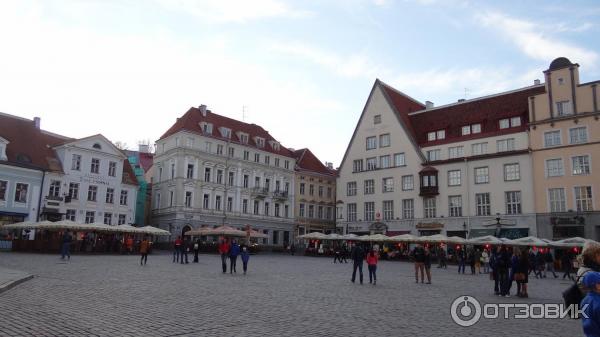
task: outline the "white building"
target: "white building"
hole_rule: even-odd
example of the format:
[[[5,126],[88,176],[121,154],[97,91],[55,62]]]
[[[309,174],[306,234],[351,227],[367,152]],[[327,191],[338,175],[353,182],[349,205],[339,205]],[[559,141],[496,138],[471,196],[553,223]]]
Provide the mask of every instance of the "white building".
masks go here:
[[[230,225],[241,229],[248,225],[269,235],[264,244],[275,245],[286,245],[292,242],[294,230],[294,171],[295,161],[293,152],[283,146],[258,125],[245,123],[213,113],[204,106],[189,109],[157,142],[156,147],[152,195],[153,225],[166,229],[175,235],[180,235],[188,230],[202,226]]]
[[[386,231],[390,234],[410,233],[419,235],[444,234],[451,236],[474,236],[494,234],[496,219],[515,225],[501,229],[504,236],[518,236],[535,235],[536,219],[534,211],[531,160],[528,150],[527,124],[528,120],[528,96],[544,91],[540,85],[504,93],[473,99],[435,108],[431,102],[424,105],[378,80],[374,85],[341,164],[337,186],[338,208],[337,228],[349,233],[364,233]]]

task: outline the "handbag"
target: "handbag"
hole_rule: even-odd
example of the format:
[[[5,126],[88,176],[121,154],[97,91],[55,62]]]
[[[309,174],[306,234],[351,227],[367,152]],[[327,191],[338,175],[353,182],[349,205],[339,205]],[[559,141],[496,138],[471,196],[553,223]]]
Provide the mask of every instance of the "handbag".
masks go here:
[[[517,281],[524,281],[526,277],[527,276],[523,273],[519,272],[514,274],[514,280]]]

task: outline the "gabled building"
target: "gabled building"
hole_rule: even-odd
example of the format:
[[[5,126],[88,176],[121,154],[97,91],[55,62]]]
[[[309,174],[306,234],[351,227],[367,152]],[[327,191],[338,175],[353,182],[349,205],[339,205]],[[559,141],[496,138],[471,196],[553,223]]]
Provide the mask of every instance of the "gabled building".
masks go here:
[[[295,158],[293,152],[282,145],[260,126],[235,120],[212,112],[203,105],[198,108],[191,108],[170,127],[156,143],[152,183],[153,209],[153,225],[166,229],[177,236],[193,228],[204,226],[228,225],[243,229],[247,225],[270,236],[262,243],[275,246],[287,246],[292,242],[294,230],[294,178]]]
[[[386,232],[390,234],[410,233],[420,235],[443,234],[462,237],[494,234],[496,229],[491,225],[498,218],[515,225],[503,231],[502,235],[516,237],[536,234],[531,161],[528,151],[527,125],[528,121],[528,97],[544,92],[544,86],[538,84],[517,90],[436,107],[431,102],[421,103],[384,83],[376,80],[340,166],[337,185],[338,215],[337,226],[346,233],[367,233]]]
[[[295,172],[295,188],[296,194],[295,198],[296,235],[301,235],[312,232],[332,233],[336,231],[335,221],[336,199],[336,182],[337,172],[330,163],[324,164],[307,148],[294,151],[294,155],[296,159]]]

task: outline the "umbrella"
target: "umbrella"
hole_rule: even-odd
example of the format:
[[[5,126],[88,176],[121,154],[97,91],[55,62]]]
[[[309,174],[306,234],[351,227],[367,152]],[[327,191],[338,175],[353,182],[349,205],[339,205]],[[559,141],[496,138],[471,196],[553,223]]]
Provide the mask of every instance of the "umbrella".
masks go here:
[[[461,237],[455,236],[450,236],[452,237],[448,237],[448,243],[459,244],[465,244],[467,240]]]
[[[145,226],[138,229],[143,230],[145,234],[160,236],[168,236],[172,234],[169,231],[161,229],[156,227],[151,226],[147,225],[149,226]]]
[[[341,235],[336,233],[332,233],[327,235],[327,240],[344,240],[344,237]]]
[[[436,235],[427,236],[423,236],[418,238],[417,240],[418,242],[422,242],[437,243],[448,242],[448,237],[442,234],[434,234]]]
[[[488,235],[486,236],[475,237],[467,240],[466,239],[466,243],[470,244],[479,245],[491,244],[492,245],[501,245],[505,243],[504,241],[494,236]]]
[[[270,237],[268,235],[252,229],[250,229],[250,238],[266,238]]]
[[[585,243],[589,241],[593,241],[594,240],[590,240],[579,237],[572,237],[574,238],[569,238],[556,241],[552,241],[548,242],[549,245],[557,247],[580,247],[584,246]]]
[[[411,234],[403,234],[401,235],[393,236],[389,238],[390,241],[397,242],[414,242],[418,241],[418,237]]]
[[[38,228],[38,223],[29,221],[24,221],[26,222],[22,222],[10,224],[5,225],[0,228],[5,229],[14,229],[18,230],[25,229],[34,229]]]
[[[371,235],[363,236],[361,238],[362,241],[377,242],[386,242],[390,241],[390,237],[387,236],[382,234],[375,234]]]
[[[342,238],[344,240],[357,240],[358,236],[359,235],[353,234],[345,234],[347,235],[343,235]]]
[[[530,236],[526,237],[512,240],[508,240],[505,244],[515,246],[530,246],[545,247],[549,246],[547,245],[549,244],[540,239],[536,237]]]
[[[319,240],[326,240],[328,236],[320,232],[310,232],[312,233],[305,234],[298,237],[300,239],[306,239],[310,240],[314,239]]]
[[[223,225],[225,226],[220,226],[215,228],[211,228],[205,227],[194,230],[191,230],[185,233],[185,235],[198,235],[205,236],[209,235],[214,236],[226,236],[245,237],[247,232],[240,230],[236,229],[232,227]]]

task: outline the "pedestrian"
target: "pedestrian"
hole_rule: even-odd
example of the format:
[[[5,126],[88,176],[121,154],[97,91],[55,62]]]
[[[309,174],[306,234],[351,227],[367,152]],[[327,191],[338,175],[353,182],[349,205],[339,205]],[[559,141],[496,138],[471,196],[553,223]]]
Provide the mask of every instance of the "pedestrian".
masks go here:
[[[179,262],[181,253],[181,244],[182,246],[181,236],[178,236],[176,240],[174,242],[173,261],[173,263],[178,262]]]
[[[462,250],[460,246],[458,247],[457,248],[457,253],[456,251],[457,256],[458,268],[458,273],[460,274],[462,269],[462,272],[464,275],[465,271],[465,253],[463,249]]]
[[[197,263],[199,262],[199,258],[198,258],[200,243],[200,239],[198,238],[194,244],[193,248],[194,252],[194,258],[193,263]]]
[[[510,256],[506,248],[507,247],[502,246],[498,255],[496,263],[496,267],[498,271],[499,284],[500,288],[500,296],[510,297],[509,292],[509,276]]]
[[[341,264],[341,252],[339,246],[334,248],[334,256],[333,263],[335,264],[339,260]]]
[[[378,254],[373,250],[371,250],[367,255],[366,260],[368,267],[369,274],[370,284],[376,285],[376,274],[378,259]]]
[[[528,278],[529,262],[528,253],[517,250],[518,263],[514,275],[514,279],[517,285],[517,297],[528,298]]]
[[[566,277],[571,280],[574,280],[573,276],[571,276],[571,271],[573,266],[572,259],[571,255],[569,251],[564,251],[561,260],[561,265],[563,269],[564,273],[563,275],[563,279]]]
[[[474,251],[472,248],[468,250],[467,255],[467,263],[468,263],[470,267],[471,273],[473,276],[475,273],[475,256]]]
[[[66,255],[69,261],[70,259],[70,246],[72,242],[72,237],[70,233],[71,232],[67,230],[63,235],[62,240],[61,255],[61,259],[64,260]]]
[[[133,253],[133,247],[134,241],[132,236],[128,236],[126,240],[127,254],[130,255]]]
[[[147,237],[144,237],[140,244],[140,252],[141,256],[140,265],[146,265],[147,261],[148,253],[149,249],[149,245],[150,245]]]
[[[293,257],[295,255],[295,251],[296,249],[295,244],[292,242],[290,246],[290,252]],[[340,262],[341,264],[341,259]]]
[[[348,250],[346,245],[344,244],[341,251],[340,258],[340,263],[342,263],[342,259],[345,263],[348,263],[347,258],[348,254]]]
[[[577,283],[583,295],[587,294],[590,290],[582,281],[586,274],[591,271],[597,272],[600,271],[600,244],[596,242],[587,241],[584,246],[581,254],[579,258],[580,265],[581,265],[577,272]]]
[[[438,268],[442,268],[446,269],[447,267],[446,257],[446,253],[445,248],[441,248],[439,251],[439,263]]]
[[[490,272],[490,268],[489,263],[490,259],[489,254],[487,249],[482,250],[481,259],[483,265],[484,273],[487,274]]]
[[[510,259],[509,278],[508,292],[509,294],[512,287],[513,281],[516,281],[515,276],[518,271],[520,252],[519,248],[515,247],[513,247],[512,252]]]
[[[475,251],[474,255],[474,259],[476,272],[477,274],[481,274],[481,260],[482,254],[480,249],[479,248]]]
[[[421,283],[424,283],[424,279],[425,259],[425,251],[421,245],[419,243],[413,250],[411,254],[412,257],[414,261],[415,275],[416,284],[417,283],[419,283],[419,273],[420,271],[421,279]]]
[[[431,284],[431,253],[429,249],[430,248],[425,248],[424,261],[424,265],[425,271],[427,278],[427,284]]]
[[[529,276],[533,270],[534,271],[534,275],[536,275],[537,268],[536,263],[536,257],[534,251],[533,253],[533,249],[531,249],[530,251],[529,249],[528,257],[530,262],[530,266],[528,272]]]
[[[229,252],[230,247],[228,241],[224,237],[218,247],[219,254],[221,255],[222,267],[222,272],[226,274],[227,268],[227,260]]]
[[[351,281],[353,284],[355,281],[357,268],[359,271],[360,284],[363,284],[363,261],[365,258],[365,254],[363,248],[358,244],[354,244],[353,249],[352,247],[351,257],[353,261],[353,271]]]
[[[490,275],[494,281],[494,294],[496,295],[500,295],[500,279],[498,270],[498,262],[500,258],[501,247],[497,246],[495,251],[491,251],[490,262],[490,267],[492,271]]]
[[[189,237],[186,236],[182,241],[181,245],[180,262],[182,264],[188,264],[189,262],[188,257],[188,253],[190,249],[189,244]],[[185,259],[185,263],[184,261]]]
[[[544,253],[544,257],[546,264],[546,268],[544,272],[544,278],[546,278],[546,272],[547,272],[551,271],[555,279],[556,278],[558,277],[555,272],[554,263],[554,258],[548,247],[547,250],[545,254]]]
[[[243,246],[242,248],[241,255],[241,259],[243,263],[243,274],[246,275],[249,258],[250,257],[249,252],[246,246]]]
[[[582,283],[584,287],[590,290],[583,299],[580,304],[580,308],[586,308],[584,312],[585,314],[582,319],[582,325],[585,336],[591,337],[600,336],[600,273],[596,272],[589,272],[582,278]]]
[[[235,273],[233,272],[237,273],[236,268],[237,262],[237,258],[240,253],[240,247],[237,243],[236,240],[233,240],[229,251],[230,263],[230,274]]]
[[[545,260],[544,255],[542,251],[542,249],[539,249],[536,255],[536,278],[542,279],[544,277],[542,273],[544,272],[545,268]]]

